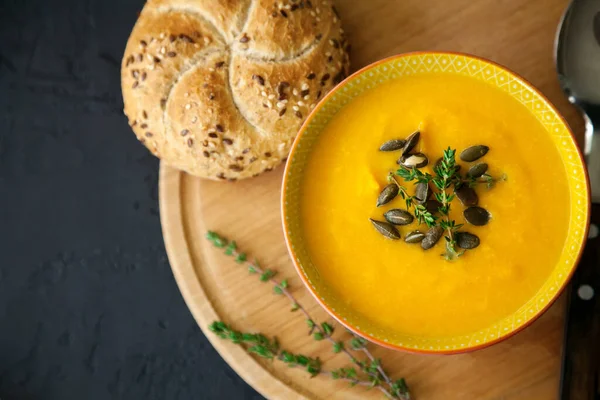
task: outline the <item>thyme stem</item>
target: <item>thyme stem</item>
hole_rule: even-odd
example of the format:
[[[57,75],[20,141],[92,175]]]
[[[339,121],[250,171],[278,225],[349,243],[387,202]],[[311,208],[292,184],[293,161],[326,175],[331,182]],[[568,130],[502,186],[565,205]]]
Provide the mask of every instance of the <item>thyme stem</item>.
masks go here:
[[[246,265],[249,271],[260,275],[260,281],[272,283],[275,294],[284,295],[292,305],[292,311],[300,311],[309,323],[310,331],[317,340],[326,339],[333,344],[335,351],[344,353],[352,363],[359,367],[362,372],[369,376],[369,381],[361,381],[351,377],[339,377],[354,384],[374,387],[381,391],[385,396],[391,399],[410,400],[410,393],[403,379],[393,382],[382,367],[380,361],[376,359],[366,347],[366,341],[352,333],[355,339],[360,341],[363,345],[355,349],[363,352],[370,361],[370,367],[365,363],[358,360],[344,345],[331,337],[333,329],[328,323],[316,324],[308,311],[301,305],[290,291],[286,280],[280,281],[274,278],[275,272],[269,269],[265,269],[260,266],[257,260],[248,261],[245,253],[238,251],[236,242],[230,241],[214,232],[208,231],[207,238],[216,248],[225,248],[225,254],[234,257],[237,262]],[[325,372],[333,376],[337,372]],[[389,387],[383,386],[382,381]]]

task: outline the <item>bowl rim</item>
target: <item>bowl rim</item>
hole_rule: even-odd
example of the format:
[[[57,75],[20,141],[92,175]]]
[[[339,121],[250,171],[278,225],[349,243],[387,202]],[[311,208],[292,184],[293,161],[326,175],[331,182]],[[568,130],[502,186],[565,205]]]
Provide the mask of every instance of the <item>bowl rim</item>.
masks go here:
[[[384,63],[409,56],[428,55],[438,55],[461,56],[482,62],[500,69],[519,80],[548,105],[565,127],[576,148],[579,162],[584,166],[585,187],[587,206],[585,226],[583,233],[584,238],[588,236],[590,224],[591,200],[589,176],[582,151],[569,124],[551,101],[537,87],[517,73],[503,65],[488,59],[463,52],[449,51],[435,51],[431,50],[401,53],[378,60],[359,69],[347,77],[324,96],[310,113],[302,124],[292,145],[284,170],[280,202],[283,231],[287,249],[295,269],[306,288],[321,307],[339,323],[353,333],[379,346],[390,349],[415,354],[442,354],[449,355],[466,353],[486,348],[503,341],[517,334],[532,324],[552,306],[564,291],[570,282],[582,256],[586,241],[583,240],[579,247],[577,256],[568,273],[553,297],[539,310],[521,325],[507,333],[487,342],[458,349],[417,349],[398,345],[385,342],[356,328],[348,323],[320,298],[309,282],[297,260],[296,254],[291,245],[291,240],[288,234],[288,225],[286,218],[285,197],[291,165],[290,160],[307,128],[322,107],[351,80]]]

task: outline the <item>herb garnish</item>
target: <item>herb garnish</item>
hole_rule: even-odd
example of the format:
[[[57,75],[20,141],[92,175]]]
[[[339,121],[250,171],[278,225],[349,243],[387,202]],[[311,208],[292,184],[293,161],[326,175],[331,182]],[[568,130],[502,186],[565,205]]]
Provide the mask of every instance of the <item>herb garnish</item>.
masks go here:
[[[465,251],[457,251],[456,246],[455,233],[463,226],[450,219],[449,215],[451,204],[455,197],[454,193],[449,195],[448,190],[452,185],[459,184],[461,179],[455,159],[456,150],[448,149],[444,151],[443,159],[434,168],[435,176],[422,172],[415,168],[409,169],[402,167],[395,173],[407,182],[416,181],[416,183],[433,183],[439,192],[435,193],[435,198],[441,205],[438,210],[443,219],[439,221],[439,225],[447,234],[445,235],[446,245],[446,252],[442,255],[448,260],[453,260],[462,255]],[[420,211],[418,204],[415,210],[415,215],[420,222],[425,222],[430,228],[438,225],[437,218],[422,206]]]
[[[424,205],[416,203],[415,196],[408,195],[407,189],[398,182],[393,173],[390,172],[388,176],[388,181],[397,185],[399,189],[400,196],[405,200],[406,210],[410,211],[410,207],[414,207],[414,213],[419,223],[426,223],[428,227],[435,226],[436,217],[428,211]],[[422,172],[414,168],[410,170],[403,167],[403,169],[398,171],[407,171],[411,179],[403,178],[407,181],[411,181],[417,179],[417,183],[427,183],[431,179],[431,175]],[[415,176],[419,174],[426,176],[426,178]],[[401,176],[400,173],[397,174]]]
[[[442,255],[446,260],[451,261],[463,255],[466,249],[473,249],[479,245],[479,238],[471,233],[458,231],[464,226],[450,218],[451,203],[457,196],[465,207],[465,220],[475,226],[486,225],[491,214],[481,207],[477,207],[478,197],[474,188],[483,183],[489,190],[498,182],[506,180],[506,174],[496,178],[487,173],[488,165],[484,163],[474,164],[469,170],[464,178],[459,173],[461,166],[456,163],[456,150],[449,147],[443,152],[443,156],[433,168],[434,175],[418,170],[427,163],[408,167],[405,161],[410,154],[402,150],[402,156],[397,163],[401,165],[394,175],[391,171],[388,175],[388,182],[398,188],[397,192],[405,202],[406,212],[412,211],[419,224],[425,223],[430,230],[425,235],[418,231],[413,231],[407,243],[421,243],[421,247],[425,250],[432,248],[443,234],[446,242],[445,251]],[[475,145],[464,150],[460,155],[461,161],[472,162],[484,156],[491,149],[483,145]],[[417,192],[414,196],[409,194],[407,189],[397,180],[396,175],[406,182],[414,182],[417,188]],[[437,190],[434,195],[436,200],[428,200],[430,192],[430,183],[434,185]],[[397,225],[403,225],[406,218],[395,220],[387,218],[390,223]],[[417,144],[420,136],[416,133],[411,135],[413,147]],[[400,233],[394,226],[388,225],[396,231],[395,239],[400,239]],[[457,241],[456,235],[460,233],[464,234],[461,241]],[[427,160],[427,156],[421,153],[416,154]],[[395,194],[387,199],[386,203],[393,200]],[[390,210],[399,215],[400,210]],[[386,147],[384,151],[394,151]],[[400,138],[394,141],[401,142]]]
[[[432,181],[440,192],[435,194],[436,198],[442,205],[439,209],[440,214],[446,218],[440,221],[440,226],[448,233],[445,237],[446,243],[446,251],[444,255],[447,260],[453,260],[465,253],[456,251],[456,241],[454,235],[462,226],[449,218],[450,204],[455,197],[455,194],[448,194],[447,191],[452,184],[456,184],[461,178],[456,165],[455,156],[456,151],[449,148],[444,151],[442,160],[434,169],[436,176]]]
[[[322,364],[319,358],[294,353],[281,349],[276,338],[269,338],[259,333],[246,333],[235,330],[223,322],[215,321],[209,326],[210,330],[223,339],[228,340],[243,347],[248,352],[270,360],[278,360],[291,367],[304,368],[311,376],[325,375],[335,380],[343,380],[349,382],[351,386],[359,385],[380,390],[389,399],[410,400],[411,396],[404,378],[392,380],[384,370],[380,359],[375,358],[367,347],[367,341],[351,333],[354,337],[347,343],[333,338],[334,326],[326,322],[317,323],[291,293],[287,279],[280,281],[275,279],[276,271],[262,268],[256,260],[248,262],[246,253],[240,252],[235,241],[231,241],[210,230],[205,236],[215,247],[223,249],[225,254],[234,258],[237,263],[246,265],[249,273],[258,275],[261,282],[270,282],[273,286],[273,292],[277,295],[282,295],[288,298],[292,305],[291,312],[299,311],[304,315],[309,332],[316,341],[327,340],[332,343],[332,352],[337,353],[344,353],[350,360],[354,366],[327,371],[322,368]],[[361,360],[352,352],[361,352],[367,357]]]
[[[489,189],[493,188],[497,182],[502,182],[507,180],[507,175],[503,174],[497,178],[492,177],[491,175],[486,173],[479,178],[472,178],[464,179],[461,181],[469,185],[469,187],[474,188],[480,184],[484,184],[488,190]]]

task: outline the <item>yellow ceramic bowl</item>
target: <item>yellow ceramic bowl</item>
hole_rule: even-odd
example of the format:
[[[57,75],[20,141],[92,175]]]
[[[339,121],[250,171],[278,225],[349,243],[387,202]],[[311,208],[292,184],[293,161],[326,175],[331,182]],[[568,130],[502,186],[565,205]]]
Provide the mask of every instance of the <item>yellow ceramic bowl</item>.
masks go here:
[[[564,120],[546,98],[525,80],[507,69],[492,62],[468,55],[453,53],[421,52],[401,55],[383,60],[366,67],[352,75],[339,85],[322,100],[308,117],[296,139],[286,166],[282,194],[282,211],[284,231],[290,254],[300,276],[308,289],[325,309],[341,323],[351,330],[371,341],[390,348],[422,353],[459,353],[485,347],[509,337],[528,325],[546,310],[559,295],[566,285],[579,259],[587,233],[589,221],[589,186],[582,158],[571,131]],[[460,75],[475,80],[483,81],[500,89],[522,104],[543,126],[558,150],[567,172],[567,184],[570,196],[570,218],[564,250],[558,262],[541,288],[521,307],[512,314],[481,330],[455,336],[415,336],[399,334],[374,325],[338,298],[323,280],[311,259],[301,231],[300,188],[306,166],[318,137],[339,110],[358,96],[390,80],[407,79],[432,72],[453,75]]]

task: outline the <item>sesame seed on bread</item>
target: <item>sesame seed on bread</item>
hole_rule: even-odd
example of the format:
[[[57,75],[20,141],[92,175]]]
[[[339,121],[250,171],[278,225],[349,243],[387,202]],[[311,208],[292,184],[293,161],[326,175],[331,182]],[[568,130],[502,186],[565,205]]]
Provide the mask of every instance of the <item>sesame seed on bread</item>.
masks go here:
[[[217,180],[233,180],[251,177],[272,169],[286,159],[293,140],[304,119],[322,96],[345,77],[349,70],[348,48],[337,12],[330,1],[310,0],[287,0],[281,3],[270,0],[148,0],[129,38],[123,59],[121,76],[125,113],[136,136],[155,155],[168,164],[197,176]]]

